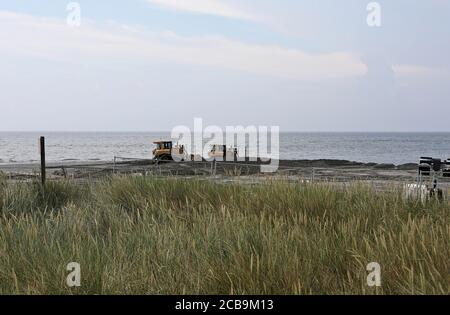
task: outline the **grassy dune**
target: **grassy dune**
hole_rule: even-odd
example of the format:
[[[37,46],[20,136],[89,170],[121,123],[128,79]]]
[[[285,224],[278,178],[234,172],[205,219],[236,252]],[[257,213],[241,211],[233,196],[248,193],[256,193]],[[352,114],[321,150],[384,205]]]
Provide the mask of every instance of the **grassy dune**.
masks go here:
[[[327,185],[296,185],[278,182],[262,185],[214,184],[207,181],[119,177],[81,186],[68,182],[50,183],[43,194],[38,184],[8,184],[0,179],[0,293],[5,294],[300,294],[450,294],[450,205],[431,202],[425,206],[418,203],[404,203],[400,191],[374,195],[370,188],[363,185],[344,190]],[[381,263],[382,286],[377,288],[366,286],[366,265],[373,261]],[[73,261],[81,263],[81,288],[66,287],[66,265]]]

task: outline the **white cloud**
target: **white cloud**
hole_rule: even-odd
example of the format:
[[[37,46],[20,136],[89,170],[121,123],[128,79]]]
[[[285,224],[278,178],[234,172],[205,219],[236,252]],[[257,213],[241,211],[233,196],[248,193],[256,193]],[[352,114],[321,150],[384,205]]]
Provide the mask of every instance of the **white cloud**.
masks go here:
[[[0,11],[0,57],[5,54],[30,56],[68,62],[77,62],[96,65],[98,62],[113,67],[117,60],[135,63],[157,63],[182,64],[210,67],[214,69],[231,70],[290,79],[305,80],[315,80],[351,77],[364,75],[367,69],[357,56],[346,52],[338,52],[323,54],[309,54],[297,49],[288,49],[276,46],[249,44],[221,37],[182,37],[172,33],[152,33],[131,28],[127,26],[114,25],[100,26],[83,20],[82,26],[78,28],[70,28],[62,21]]]
[[[170,9],[174,10],[185,11],[200,14],[219,16],[230,18],[240,19],[247,20],[255,20],[255,17],[223,1],[219,0],[146,0],[150,3],[161,7]]]

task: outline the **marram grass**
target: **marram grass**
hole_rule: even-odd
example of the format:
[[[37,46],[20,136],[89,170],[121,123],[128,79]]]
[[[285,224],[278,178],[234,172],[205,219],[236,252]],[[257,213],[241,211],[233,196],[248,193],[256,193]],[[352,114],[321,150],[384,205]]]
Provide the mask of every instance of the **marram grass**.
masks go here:
[[[399,191],[374,194],[369,186],[357,185],[344,189],[322,184],[294,184],[275,182],[257,185],[221,184],[198,180],[158,179],[147,177],[116,177],[100,182],[82,185],[69,182],[49,183],[43,194],[39,185],[32,183],[8,184],[0,179],[0,294],[450,294],[450,205],[431,202],[425,205],[403,201]],[[68,262],[78,262],[81,266],[81,287],[69,288],[66,284]],[[368,287],[366,265],[377,261],[381,266],[381,287]]]

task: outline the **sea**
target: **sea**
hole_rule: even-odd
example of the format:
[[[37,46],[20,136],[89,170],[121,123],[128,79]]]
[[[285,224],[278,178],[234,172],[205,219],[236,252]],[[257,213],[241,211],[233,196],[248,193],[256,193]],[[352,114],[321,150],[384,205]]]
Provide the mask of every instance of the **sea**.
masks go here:
[[[361,133],[301,132],[280,133],[279,140],[279,153],[281,159],[340,159],[361,162],[392,163],[397,165],[407,163],[417,163],[421,156],[426,156],[444,159],[450,159],[450,132],[444,133],[393,133],[385,132]],[[23,163],[34,163],[39,161],[39,149],[38,140],[41,135],[46,137],[46,153],[47,161],[53,162],[86,161],[112,161],[114,157],[123,158],[151,158],[155,140],[170,139],[170,132],[0,132],[0,164]]]

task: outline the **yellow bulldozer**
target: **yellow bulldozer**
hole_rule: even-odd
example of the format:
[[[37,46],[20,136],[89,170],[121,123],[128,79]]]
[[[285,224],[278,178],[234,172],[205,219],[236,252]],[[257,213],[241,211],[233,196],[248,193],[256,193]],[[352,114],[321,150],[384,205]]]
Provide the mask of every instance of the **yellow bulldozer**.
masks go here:
[[[187,154],[184,145],[177,145],[179,144],[173,145],[173,141],[157,141],[153,142],[157,147],[152,151],[154,160],[159,161],[172,161],[175,159],[182,161],[186,160]]]

